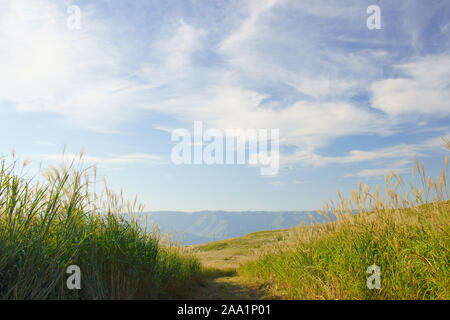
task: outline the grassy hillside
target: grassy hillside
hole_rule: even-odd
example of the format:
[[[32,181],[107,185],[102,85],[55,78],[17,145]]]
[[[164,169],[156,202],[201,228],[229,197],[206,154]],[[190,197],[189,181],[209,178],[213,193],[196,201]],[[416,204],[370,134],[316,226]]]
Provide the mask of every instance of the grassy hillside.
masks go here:
[[[400,192],[404,184],[400,176],[393,174],[386,178],[385,196],[382,196],[379,188],[372,192],[361,182],[348,199],[338,194],[341,202],[327,204],[321,214],[325,217],[332,215],[330,222],[281,230],[255,232],[242,237],[182,248],[163,240],[156,228],[149,232],[137,217],[142,208],[105,188],[102,194],[91,192],[96,171],[78,169],[74,163],[44,171],[44,179],[25,179],[24,165],[0,163],[0,299],[155,299],[159,298],[218,299],[257,299],[278,298],[301,299],[450,299],[449,265],[450,228],[448,192],[448,157],[442,174],[434,180],[426,176],[424,167],[416,162],[413,172],[419,181],[407,191]],[[73,264],[78,265],[82,272],[82,290],[68,290],[66,268]],[[381,289],[368,290],[366,268],[375,264],[381,268]],[[124,213],[137,212],[132,218]]]
[[[241,264],[250,260],[256,257],[255,255],[266,247],[271,246],[276,242],[284,240],[289,233],[289,230],[270,230],[251,233],[245,236],[198,245],[191,246],[194,250],[195,254],[206,268],[219,269],[231,269],[238,268]]]
[[[277,241],[282,241],[289,234],[289,230],[271,230],[251,233],[245,236],[198,245],[189,246],[202,263],[204,272],[200,281],[189,288],[189,295],[180,296],[183,298],[194,299],[244,300],[279,299],[277,292],[268,292],[265,285],[243,277],[237,272],[240,265],[258,257],[254,254]]]
[[[286,298],[297,299],[450,299],[450,283],[449,278],[450,228],[448,192],[447,186],[448,176],[448,158],[446,158],[445,169],[435,181],[427,177],[424,168],[417,163],[413,170],[419,180],[418,186],[411,185],[410,193],[399,194],[398,190],[403,184],[402,178],[393,174],[386,178],[386,197],[381,197],[379,188],[371,194],[369,188],[360,184],[348,200],[341,197],[338,205],[327,205],[322,213],[337,216],[338,221],[312,226],[300,226],[290,232],[289,240],[272,244],[259,258],[243,265],[239,270],[240,274],[249,279],[270,285],[272,290]],[[381,289],[368,290],[365,282],[369,276],[366,272],[370,265],[377,265],[381,270]],[[355,209],[357,214],[353,215]]]
[[[419,181],[416,185],[412,185],[409,192],[400,193],[403,183],[402,178],[393,174],[386,178],[385,198],[381,196],[379,188],[371,193],[368,187],[360,183],[347,200],[341,196],[339,205],[327,204],[322,214],[335,216],[338,220],[318,225],[300,226],[286,230],[257,232],[242,237],[193,246],[203,264],[208,267],[225,270],[237,269],[238,275],[229,280],[238,279],[242,283],[258,283],[264,286],[264,296],[293,299],[449,299],[450,285],[449,277],[450,239],[448,188],[448,161],[446,157],[445,168],[436,180],[427,179],[423,165],[416,164],[413,170]],[[381,268],[381,289],[368,290],[366,283],[370,274],[366,273],[368,267],[375,264]]]
[[[115,195],[106,188],[103,196],[91,192],[92,183],[89,179],[96,175],[88,170],[74,170],[74,164],[68,167],[51,168],[45,172],[46,179],[41,181],[25,179],[23,173],[24,167],[14,163],[9,165],[2,161],[0,172],[0,299],[138,299],[171,298],[174,292],[182,291],[189,283],[200,275],[201,268],[197,259],[168,244],[162,244],[158,232],[145,232],[134,219],[124,219],[120,212],[134,212],[136,203],[126,203],[120,195]],[[81,268],[81,290],[69,290],[66,285],[66,268],[73,264]]]

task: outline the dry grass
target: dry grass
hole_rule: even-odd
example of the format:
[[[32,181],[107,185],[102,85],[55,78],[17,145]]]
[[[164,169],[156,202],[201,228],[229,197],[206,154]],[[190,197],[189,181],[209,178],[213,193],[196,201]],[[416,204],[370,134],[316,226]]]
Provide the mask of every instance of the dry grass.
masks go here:
[[[169,243],[162,243],[162,238],[156,228],[151,231],[141,227],[136,217],[143,208],[135,201],[124,201],[123,193],[115,194],[105,186],[102,193],[98,194],[92,191],[96,175],[95,168],[82,168],[82,154],[79,160],[58,168],[52,167],[44,171],[45,180],[31,180],[24,178],[24,169],[28,163],[21,164],[17,161],[7,164],[4,160],[0,164],[0,299],[147,299],[171,297],[175,291],[182,290],[193,280],[200,275],[201,267],[197,259],[180,248]],[[81,290],[68,290],[66,286],[66,267],[76,263],[81,269]]]
[[[381,196],[380,187],[370,193],[369,186],[359,183],[357,190],[352,190],[350,198],[343,198],[338,190],[339,203],[326,203],[322,214],[336,217],[337,221],[311,226],[300,226],[292,230],[289,237],[286,241],[269,246],[262,251],[260,259],[246,264],[240,269],[240,273],[250,279],[271,284],[272,290],[287,298],[302,299],[448,299],[450,290],[449,277],[449,247],[450,241],[448,189],[448,157],[445,157],[445,168],[435,180],[426,175],[424,165],[415,160],[412,170],[418,182],[405,191],[405,185],[401,177],[393,173],[385,178],[385,194]],[[369,290],[366,286],[366,268],[374,263],[382,269],[382,290]]]

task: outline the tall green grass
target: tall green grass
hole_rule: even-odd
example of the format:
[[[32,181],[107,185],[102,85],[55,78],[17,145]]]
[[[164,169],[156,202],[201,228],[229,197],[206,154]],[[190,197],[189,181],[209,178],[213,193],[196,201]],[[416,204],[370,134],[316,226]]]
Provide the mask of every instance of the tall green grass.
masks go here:
[[[16,160],[11,162],[1,161],[0,166],[0,299],[152,299],[173,297],[173,293],[184,289],[188,283],[198,276],[201,268],[197,259],[175,246],[163,243],[162,238],[156,228],[150,231],[140,225],[135,217],[143,209],[135,203],[124,201],[122,194],[114,194],[105,186],[103,194],[98,194],[92,191],[96,174],[94,168],[82,168],[81,161],[74,161],[68,165],[63,165],[59,168],[52,167],[44,171],[45,180],[39,178],[27,179],[25,169],[28,163],[20,164]],[[73,263],[81,268],[81,290],[69,290],[66,285],[67,276],[66,268]],[[123,213],[132,213],[131,218]]]
[[[352,190],[350,198],[344,198],[338,191],[339,203],[327,203],[321,214],[335,216],[337,221],[311,226],[299,226],[292,230],[289,239],[278,245],[273,245],[258,259],[243,266],[239,271],[245,277],[262,282],[269,283],[276,294],[293,299],[449,299],[450,295],[450,254],[450,228],[448,192],[448,157],[440,176],[434,180],[426,176],[424,166],[415,161],[412,170],[419,182],[410,186],[409,191],[404,190],[405,185],[401,177],[392,173],[385,177],[385,196],[381,196],[378,185],[374,192],[370,192],[369,187],[359,183],[357,190]],[[381,268],[381,289],[368,289],[366,281],[369,276],[366,272],[367,268],[375,264]]]

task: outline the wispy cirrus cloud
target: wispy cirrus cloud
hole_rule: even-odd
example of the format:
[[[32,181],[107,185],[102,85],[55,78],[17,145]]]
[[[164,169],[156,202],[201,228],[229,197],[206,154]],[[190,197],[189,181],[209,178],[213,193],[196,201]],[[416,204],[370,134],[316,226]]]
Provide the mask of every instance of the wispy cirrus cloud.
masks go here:
[[[99,130],[108,127],[107,123],[119,123],[129,120],[129,114],[124,110],[124,106],[131,102],[122,89],[130,86],[129,80],[122,74],[120,49],[109,43],[105,29],[86,8],[83,12],[83,24],[80,30],[72,31],[67,28],[68,15],[66,11],[68,6],[50,1],[29,1],[19,0],[2,3],[3,12],[0,21],[0,36],[2,40],[2,49],[0,53],[0,101],[12,102],[20,112],[54,113],[74,122],[79,126],[94,130]]]
[[[347,164],[382,160],[385,162],[391,162],[390,168],[398,168],[415,157],[426,157],[430,150],[441,148],[443,147],[443,138],[450,139],[450,134],[448,131],[445,135],[428,139],[415,143],[408,144],[404,143],[386,147],[367,150],[352,150],[344,155],[336,156],[323,156],[317,153],[313,150],[302,150],[294,152],[292,154],[281,156],[280,165],[286,165],[299,164],[319,167],[331,164]]]
[[[411,165],[412,161],[410,160],[400,160],[392,162],[389,166],[385,166],[381,168],[370,168],[361,170],[354,173],[349,173],[345,174],[345,177],[381,177],[386,175],[390,175],[393,171],[396,174],[401,174],[407,172],[411,169]]]
[[[367,2],[268,0],[223,4],[208,17],[161,9],[159,24],[152,26],[148,41],[118,34],[117,20],[105,19],[102,4],[91,4],[82,8],[82,28],[76,32],[66,29],[66,4],[47,0],[9,0],[5,5],[0,17],[0,35],[3,40],[0,55],[0,101],[12,102],[20,112],[50,113],[59,115],[63,119],[89,130],[112,131],[138,123],[145,112],[157,112],[169,118],[168,124],[163,125],[150,118],[148,126],[170,129],[181,125],[190,127],[193,120],[201,120],[208,126],[220,129],[235,128],[280,128],[281,144],[296,146],[300,151],[284,158],[286,162],[319,165],[359,162],[393,158],[393,154],[418,155],[421,149],[405,144],[394,147],[369,151],[344,151],[344,155],[333,157],[322,156],[318,150],[329,146],[334,139],[362,135],[388,136],[398,133],[400,125],[413,122],[410,118],[398,116],[406,113],[423,114],[432,119],[439,114],[448,116],[448,110],[450,67],[447,41],[438,52],[420,53],[420,49],[428,38],[419,32],[427,17],[442,10],[443,4],[423,8],[424,16],[416,17],[417,25],[412,25],[408,12],[415,12],[411,5],[401,5],[404,15],[392,4],[381,3],[386,28],[393,28],[401,37],[396,39],[388,32],[369,33],[365,26]],[[129,34],[142,32],[128,19],[119,22],[128,27]],[[447,22],[442,20],[437,28],[440,37],[446,33]],[[126,1],[118,1],[115,6],[126,5]],[[415,49],[408,54],[408,47]]]

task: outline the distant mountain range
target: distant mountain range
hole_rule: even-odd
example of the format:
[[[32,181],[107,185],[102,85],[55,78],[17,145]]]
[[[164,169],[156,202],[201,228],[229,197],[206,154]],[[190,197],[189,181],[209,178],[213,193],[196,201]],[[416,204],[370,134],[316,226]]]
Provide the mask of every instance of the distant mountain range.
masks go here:
[[[306,211],[272,212],[273,211],[246,211],[238,212],[216,211],[183,212],[179,211],[156,211],[144,214],[149,216],[149,221],[159,225],[162,234],[169,233],[177,240],[182,240],[183,245],[199,244],[212,241],[243,236],[249,233],[263,230],[284,229],[304,223],[311,224],[310,214],[317,224],[327,220],[316,212]]]

